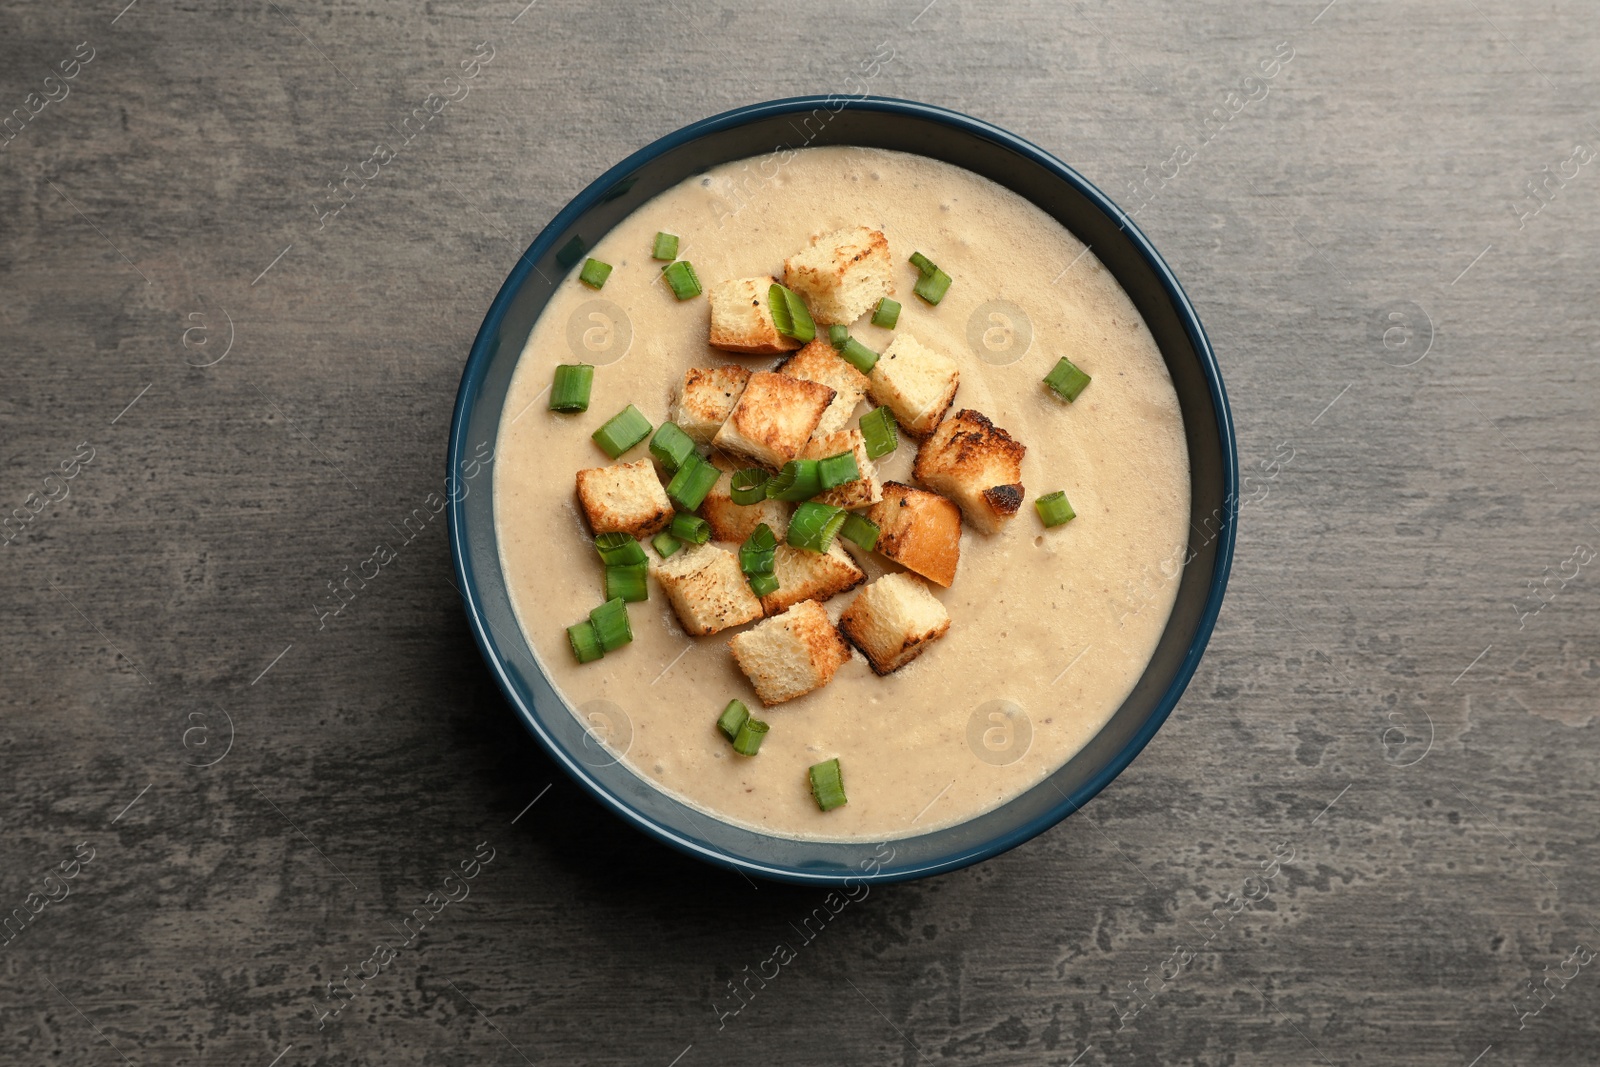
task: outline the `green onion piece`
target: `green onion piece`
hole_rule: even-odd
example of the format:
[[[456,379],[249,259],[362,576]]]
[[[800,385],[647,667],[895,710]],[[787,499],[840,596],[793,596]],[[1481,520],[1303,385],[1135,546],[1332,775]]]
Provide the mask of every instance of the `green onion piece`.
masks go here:
[[[677,552],[682,547],[682,543],[668,532],[664,531],[656,535],[652,540],[653,546],[662,559],[668,558]]]
[[[866,453],[870,459],[877,459],[896,450],[898,442],[897,428],[893,414],[887,407],[878,407],[860,417],[859,424],[864,440]]]
[[[706,543],[710,538],[710,528],[706,520],[689,513],[678,513],[674,517],[668,531],[680,541],[698,545]]]
[[[758,468],[749,468],[737,471],[731,476],[730,495],[734,503],[747,506],[759,503],[766,498],[766,486],[769,479],[768,471]]]
[[[1056,527],[1066,523],[1075,517],[1075,512],[1066,497],[1064,491],[1056,491],[1040,497],[1035,501],[1036,510],[1043,524],[1047,527]]]
[[[868,373],[872,370],[879,358],[879,354],[853,338],[847,338],[843,345],[838,351],[841,356],[864,374]]]
[[[872,551],[881,532],[878,524],[860,514],[849,513],[839,531],[839,535],[849,540],[865,551]]]
[[[662,275],[678,300],[682,301],[698,296],[702,291],[702,286],[692,266],[688,261],[681,260],[672,263],[663,270]]]
[[[598,290],[602,288],[613,269],[611,265],[592,258],[587,258],[579,275],[579,281],[592,288]]]
[[[595,626],[590,620],[567,628],[567,634],[577,661],[581,664],[600,659],[604,653],[599,641]]]
[[[847,804],[847,799],[843,787],[839,760],[835,758],[810,766],[808,773],[812,792],[820,809],[826,811]]]
[[[648,588],[646,580],[648,569],[648,563],[605,567],[604,588],[607,600],[618,599],[627,602],[642,602],[648,600]]]
[[[859,480],[861,476],[853,450],[821,459],[818,466],[820,485],[825,490]]]
[[[759,574],[749,576],[748,583],[752,592],[759,597],[768,596],[778,591],[780,584],[775,574]]]
[[[941,270],[936,269],[932,274],[924,275],[913,288],[913,293],[931,305],[937,305],[944,297],[952,282],[951,276]]]
[[[665,422],[656,432],[650,443],[649,449],[652,455],[670,472],[676,472],[688,456],[696,451],[695,442],[675,423]]]
[[[756,755],[769,728],[766,722],[748,716],[740,727],[733,744],[734,751],[747,757]]]
[[[561,412],[584,412],[588,407],[594,371],[593,364],[557,365],[554,375],[549,404],[549,410]]]
[[[1043,381],[1050,389],[1067,402],[1073,402],[1090,382],[1092,378],[1063,356]]]
[[[919,252],[914,252],[910,258],[911,263],[916,267],[921,275],[925,277],[934,273],[938,270],[937,266],[930,260]]]
[[[836,349],[841,349],[849,338],[848,330],[846,326],[838,324],[828,326],[829,339],[830,343]]]
[[[747,707],[742,701],[735,699],[729,702],[722,712],[717,721],[717,728],[727,736],[730,741],[736,740],[740,728],[749,717],[749,712]]]
[[[770,478],[765,485],[768,498],[789,501],[801,501],[816,495],[821,489],[818,461],[813,459],[805,459],[786,462],[778,474]]]
[[[815,325],[803,300],[795,293],[779,283],[773,282],[769,289],[769,305],[775,327],[780,334],[803,343],[813,340],[815,336]]]
[[[902,304],[888,297],[882,297],[875,310],[871,321],[873,325],[892,330],[896,327]]]
[[[655,236],[652,251],[652,258],[657,260],[671,261],[676,259],[679,245],[679,236],[664,232],[658,232]]]
[[[816,552],[826,552],[849,514],[844,509],[814,501],[807,501],[799,505],[791,517],[787,533],[788,545]]]
[[[624,566],[645,563],[647,558],[642,548],[632,535],[621,532],[602,533],[594,538],[594,544],[605,566]]]
[[[621,598],[612,598],[602,605],[592,610],[590,616],[600,647],[608,653],[632,641],[631,627],[625,603]]]
[[[633,405],[629,405],[601,426],[592,436],[594,442],[614,460],[646,439],[650,435],[652,427],[648,420]]]
[[[776,536],[767,524],[761,523],[753,530],[740,547],[739,558],[741,569],[747,576],[768,575],[773,573],[775,562]]]
[[[695,454],[687,457],[669,483],[667,489],[668,497],[685,510],[692,511],[697,509],[716,482],[721,473],[718,468]]]

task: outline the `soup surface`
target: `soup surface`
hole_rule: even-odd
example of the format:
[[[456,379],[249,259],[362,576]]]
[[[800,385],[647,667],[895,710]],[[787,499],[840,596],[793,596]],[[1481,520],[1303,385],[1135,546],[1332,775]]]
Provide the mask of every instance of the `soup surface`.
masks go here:
[[[882,841],[964,821],[1017,796],[1067,761],[1105,724],[1140,677],[1172,610],[1190,506],[1188,461],[1177,398],[1155,342],[1128,297],[1082,242],[1021,197],[971,172],[929,158],[886,151],[828,147],[727,164],[666,191],[625,219],[588,254],[615,267],[601,292],[578,283],[575,266],[530,334],[511,384],[493,465],[496,529],[512,600],[527,641],[569,707],[639,776],[716,818],[782,836]],[[890,244],[901,313],[897,327],[960,363],[960,385],[951,410],[979,410],[1025,445],[1023,509],[995,536],[964,528],[958,574],[950,589],[932,588],[952,619],[948,634],[902,670],[879,678],[858,651],[826,687],[765,709],[728,652],[732,630],[700,639],[686,635],[654,578],[648,602],[629,604],[634,641],[590,664],[576,663],[565,630],[602,601],[602,568],[573,489],[577,470],[611,464],[589,435],[630,402],[659,428],[686,369],[729,363],[770,370],[781,358],[742,356],[709,348],[707,300],[676,301],[650,254],[656,231],[675,233],[706,289],[726,279],[783,273],[783,262],[817,234],[860,224],[884,231]],[[578,415],[550,413],[547,393],[556,364],[596,364],[590,408]],[[772,727],[757,757],[739,757],[713,724],[733,697]],[[840,758],[848,804],[822,813],[808,790],[807,767],[834,756]],[[912,251],[924,253],[955,279],[936,308],[913,296]],[[1094,377],[1070,406],[1053,396],[1040,381],[1063,354]],[[1062,527],[1044,529],[1031,502],[1063,488],[1078,516]],[[917,444],[902,432],[899,449],[875,462],[881,479],[909,483]],[[880,352],[895,334],[869,324],[870,315],[851,327],[852,336]],[[871,579],[897,566],[845,543]],[[836,621],[852,592],[824,604]],[[641,445],[615,463],[649,456]]]

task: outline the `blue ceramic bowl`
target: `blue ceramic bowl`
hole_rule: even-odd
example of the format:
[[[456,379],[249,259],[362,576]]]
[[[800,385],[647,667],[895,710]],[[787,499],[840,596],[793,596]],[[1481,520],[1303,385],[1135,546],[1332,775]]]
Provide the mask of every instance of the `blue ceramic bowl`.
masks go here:
[[[483,655],[522,722],[567,772],[620,817],[667,844],[703,859],[762,877],[811,884],[898,881],[957,869],[1008,850],[1049,828],[1086,803],[1130,763],[1169,715],[1199,663],[1222,602],[1235,542],[1237,462],[1233,426],[1218,368],[1201,323],[1172,272],[1130,218],[1082,176],[1038,147],[987,123],[931,105],[893,99],[812,97],[767,102],[730,111],[671,133],[622,161],[586,188],[547,225],[508,275],[476,336],[460,385],[449,444],[451,549],[470,624]],[[496,441],[508,384],[528,334],[567,270],[557,256],[575,237],[591,247],[615,224],[655,195],[715,165],[806,145],[858,145],[916,153],[964,167],[1019,193],[1058,220],[1088,245],[1129,294],[1161,349],[1180,402],[1192,470],[1190,542],[1173,613],[1145,673],[1115,715],[1087,746],[1046,780],[1003,806],[959,825],[889,842],[887,846],[788,840],[723,823],[667,796],[611,758],[597,758],[594,743],[537,666],[514,617],[500,563],[488,477],[473,478],[477,443]]]

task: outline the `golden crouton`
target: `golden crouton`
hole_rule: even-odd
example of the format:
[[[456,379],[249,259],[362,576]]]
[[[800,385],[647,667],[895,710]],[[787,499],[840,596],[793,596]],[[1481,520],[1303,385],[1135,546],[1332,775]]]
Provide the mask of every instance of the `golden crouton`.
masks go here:
[[[801,343],[778,332],[770,311],[769,290],[774,281],[770,276],[727,281],[714,286],[707,291],[711,319],[709,343],[713,347],[749,354],[776,354],[798,349]]]
[[[882,499],[882,485],[878,478],[875,467],[867,454],[863,435],[860,430],[854,428],[824,435],[814,435],[801,452],[800,459],[822,459],[845,452],[853,452],[860,476],[857,480],[834,487],[816,496],[817,501],[837,507],[857,508],[876,503]]]
[[[866,511],[866,516],[881,528],[875,549],[884,556],[944,587],[952,585],[959,561],[961,514],[957,505],[940,495],[892,481],[883,484],[883,499]]]
[[[828,617],[826,610],[816,600],[804,600],[778,615],[771,617],[730,639],[729,644],[737,665],[750,680],[764,705],[772,705],[796,698],[826,685],[851,655],[850,648]]]
[[[775,470],[799,455],[835,394],[832,387],[764,370],[753,373],[729,416],[713,439],[715,447],[750,459]]]
[[[710,368],[693,368],[687,371],[673,403],[671,420],[700,445],[709,444],[734,407],[750,376],[750,372],[742,366],[729,364]]]
[[[856,408],[865,395],[870,384],[868,378],[842,357],[827,340],[818,337],[776,368],[782,374],[827,385],[835,390],[836,395],[824,413],[814,433],[831,433],[851,423]]]
[[[820,553],[780,542],[775,549],[774,574],[779,581],[779,590],[760,599],[767,616],[775,615],[804,600],[813,599],[820,602],[853,588],[865,581],[866,574],[835,540],[827,551]]]
[[[939,424],[931,437],[920,446],[912,472],[920,483],[949,497],[959,505],[967,522],[985,534],[994,534],[1016,514],[1026,491],[1020,482],[1022,461],[1027,448],[979,412],[964,408]]]
[[[718,453],[713,453],[712,462],[725,471],[705,497],[699,514],[709,524],[712,540],[743,543],[759,524],[766,523],[780,541],[786,534],[789,505],[781,501],[765,498],[755,504],[741,505],[734,502],[731,495],[731,473],[741,465],[738,461]]]
[[[951,625],[947,611],[922,580],[909,574],[889,573],[872,582],[857,594],[841,616],[839,626],[847,638],[864,653],[876,674],[886,675],[900,668],[922,653],[930,643],[945,635]]]
[[[761,604],[749,587],[735,556],[722,548],[706,544],[685,546],[679,552],[653,565],[652,572],[665,590],[681,624],[690,635],[707,635],[760,618],[762,614]]]
[[[959,370],[955,361],[923,345],[908,333],[900,331],[878,359],[869,376],[871,394],[877,402],[890,408],[901,428],[917,439],[926,438],[941,420],[953,400],[959,384]]]
[[[592,531],[596,534],[620,532],[641,538],[657,532],[672,522],[673,508],[649,458],[634,462],[578,471],[576,477],[577,494]]]
[[[850,324],[874,307],[881,298],[891,294],[893,276],[888,243],[883,232],[860,226],[813,237],[809,248],[788,258],[785,264],[785,284],[805,299],[816,322],[823,324]]]

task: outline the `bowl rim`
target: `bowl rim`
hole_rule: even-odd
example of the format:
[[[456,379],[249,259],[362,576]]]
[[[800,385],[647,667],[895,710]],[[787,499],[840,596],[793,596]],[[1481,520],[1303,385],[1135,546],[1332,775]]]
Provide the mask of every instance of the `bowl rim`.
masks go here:
[[[1127,768],[1165,722],[1189,684],[1215,627],[1229,578],[1236,538],[1238,461],[1232,414],[1211,344],[1195,310],[1171,268],[1129,216],[1088,179],[1044,149],[1019,136],[983,120],[941,106],[891,97],[830,94],[783,98],[741,106],[689,124],[648,143],[595,178],[543,227],[511,270],[491,304],[470,348],[454,404],[447,456],[448,526],[452,561],[472,635],[484,659],[521,720],[555,762],[605,806],[654,839],[717,866],[778,881],[822,886],[855,883],[883,884],[949,872],[992,858],[1037,836],[1077,811]],[[995,143],[1024,156],[1070,186],[1116,223],[1159,281],[1194,350],[1211,397],[1223,462],[1223,497],[1212,577],[1193,637],[1175,674],[1146,721],[1106,763],[1061,801],[1017,827],[975,847],[921,866],[883,867],[863,871],[817,870],[767,863],[710,848],[648,818],[589,774],[544,728],[519,695],[491,639],[472,566],[463,545],[464,517],[456,472],[467,451],[467,424],[472,405],[497,351],[493,342],[508,308],[537,261],[578,218],[601,202],[621,180],[656,157],[707,135],[769,117],[823,108],[884,112],[927,120]]]

